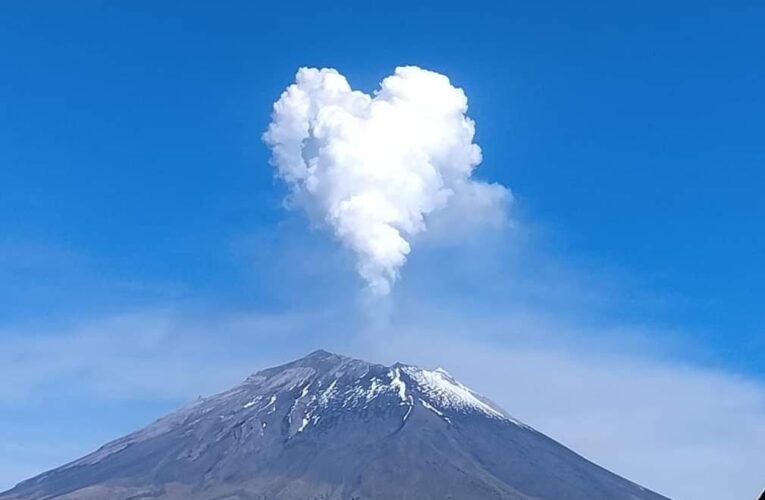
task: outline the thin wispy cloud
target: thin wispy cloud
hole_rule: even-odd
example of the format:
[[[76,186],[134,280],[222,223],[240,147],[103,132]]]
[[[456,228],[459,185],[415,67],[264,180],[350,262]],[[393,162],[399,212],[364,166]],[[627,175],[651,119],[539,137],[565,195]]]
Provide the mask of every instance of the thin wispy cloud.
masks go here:
[[[295,358],[321,346],[377,362],[399,361],[433,367],[441,366],[507,409],[510,413],[594,461],[676,499],[750,498],[759,485],[759,455],[765,444],[765,386],[754,379],[656,355],[651,349],[641,349],[635,339],[655,339],[668,334],[639,324],[623,329],[607,329],[556,319],[553,314],[523,308],[489,315],[469,310],[450,312],[414,301],[405,314],[395,309],[382,322],[372,325],[350,305],[331,311],[282,314],[234,313],[199,317],[177,311],[147,311],[90,320],[51,335],[18,335],[0,357],[0,392],[6,408],[43,407],[53,413],[77,400],[118,407],[142,401],[159,401],[169,409],[234,385],[253,371]],[[59,424],[56,435],[35,443],[34,433],[26,433],[25,445],[71,450],[69,455],[58,453],[26,453],[24,464],[2,469],[0,484],[7,485],[86,452],[81,441],[75,447],[67,437],[66,422]],[[85,441],[95,448],[106,437],[101,435]],[[612,338],[609,344],[577,339]],[[624,349],[624,338],[634,347]],[[134,428],[149,423],[136,420]]]

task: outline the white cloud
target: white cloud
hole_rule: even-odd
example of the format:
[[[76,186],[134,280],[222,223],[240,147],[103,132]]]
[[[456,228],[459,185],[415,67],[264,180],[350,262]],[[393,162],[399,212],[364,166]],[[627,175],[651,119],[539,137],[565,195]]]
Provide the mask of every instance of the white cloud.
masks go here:
[[[0,352],[0,407],[13,405],[36,404],[53,390],[58,397],[83,398],[118,401],[153,400],[180,401],[219,390],[245,377],[249,370],[273,361],[269,356],[284,339],[294,332],[305,332],[302,328],[307,319],[299,315],[282,316],[277,314],[182,316],[163,310],[152,310],[95,318],[58,328],[49,327],[42,331],[0,331],[0,338],[4,338]],[[239,352],[233,347],[244,340],[249,341],[249,348]]]
[[[476,180],[472,176],[481,159],[481,150],[473,141],[476,125],[467,115],[467,97],[461,89],[454,87],[446,76],[416,67],[398,67],[394,74],[384,79],[373,95],[353,90],[343,75],[332,69],[300,68],[294,84],[290,85],[275,104],[271,123],[263,138],[273,152],[272,161],[279,175],[291,188],[289,203],[304,209],[315,223],[330,226],[334,234],[357,257],[357,270],[372,292],[381,295],[388,294],[411,250],[412,237],[427,230],[428,218],[449,206],[463,214],[459,230],[487,221],[494,223],[502,219],[511,194],[505,187]]]

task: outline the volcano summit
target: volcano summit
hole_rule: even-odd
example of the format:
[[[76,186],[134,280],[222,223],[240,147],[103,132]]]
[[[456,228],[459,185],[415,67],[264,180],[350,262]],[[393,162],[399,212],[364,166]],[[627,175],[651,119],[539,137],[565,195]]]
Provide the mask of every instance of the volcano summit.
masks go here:
[[[510,416],[504,410],[460,383],[443,370],[429,370],[402,364],[383,366],[318,350],[294,362],[257,372],[234,389],[197,401],[136,432],[116,440],[78,460],[28,480],[0,495],[0,500],[74,499],[323,500],[659,500],[666,498],[607,471]]]

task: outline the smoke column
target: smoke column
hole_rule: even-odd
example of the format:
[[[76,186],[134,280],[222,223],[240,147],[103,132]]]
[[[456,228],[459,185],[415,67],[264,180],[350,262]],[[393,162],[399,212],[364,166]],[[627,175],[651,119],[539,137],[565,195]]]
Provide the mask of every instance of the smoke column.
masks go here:
[[[289,206],[303,208],[313,222],[330,228],[337,239],[355,254],[358,272],[373,293],[383,295],[389,293],[410,253],[412,237],[427,230],[428,217],[452,204],[466,214],[465,221],[475,221],[489,211],[503,212],[510,197],[509,191],[501,185],[482,182],[471,177],[481,161],[481,149],[474,143],[475,123],[466,116],[468,100],[462,89],[454,87],[446,76],[413,66],[397,67],[394,74],[385,78],[373,95],[353,90],[344,76],[334,69],[300,68],[294,83],[287,88],[274,105],[271,122],[262,139],[272,150],[272,163],[278,176],[290,187]]]

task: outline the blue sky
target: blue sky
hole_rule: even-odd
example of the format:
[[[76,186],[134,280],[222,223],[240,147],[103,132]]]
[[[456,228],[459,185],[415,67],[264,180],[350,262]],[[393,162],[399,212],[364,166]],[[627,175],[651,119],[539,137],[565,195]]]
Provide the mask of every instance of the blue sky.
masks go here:
[[[474,347],[473,360],[492,352],[521,352],[605,364],[591,376],[626,372],[623,387],[655,403],[657,385],[633,383],[641,374],[700,374],[677,392],[700,392],[685,404],[709,404],[708,412],[747,409],[741,418],[753,431],[724,443],[762,439],[765,373],[765,266],[765,211],[763,59],[765,7],[754,2],[549,2],[483,3],[290,3],[284,7],[254,2],[195,3],[133,2],[129,4],[24,2],[4,6],[0,29],[0,187],[0,333],[6,364],[30,369],[6,374],[0,392],[0,431],[20,441],[0,447],[1,487],[69,459],[200,394],[220,389],[272,361],[277,362],[321,346],[372,358],[451,363],[510,410],[605,465],[653,487],[691,494],[655,469],[618,461],[617,450],[588,437],[554,420],[540,424],[547,403],[520,389],[507,395],[451,349],[427,354],[412,348],[434,337],[445,345]],[[476,235],[461,244],[418,241],[392,296],[369,309],[351,260],[326,231],[310,229],[302,214],[283,209],[284,186],[275,180],[262,137],[273,103],[301,66],[334,67],[367,93],[401,64],[414,64],[443,73],[466,91],[484,158],[477,176],[512,189],[511,228]],[[702,391],[711,376],[719,378],[732,400]],[[646,439],[626,423],[617,434],[633,445]],[[745,463],[748,451],[733,447],[725,455],[731,464]],[[702,434],[719,434],[718,422],[704,421],[695,429]],[[688,471],[689,477],[712,466],[709,460]],[[389,344],[369,339],[393,331]],[[603,415],[614,409],[601,399]]]

